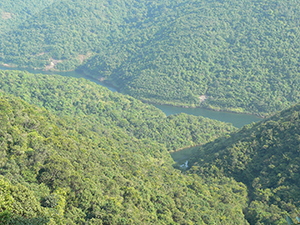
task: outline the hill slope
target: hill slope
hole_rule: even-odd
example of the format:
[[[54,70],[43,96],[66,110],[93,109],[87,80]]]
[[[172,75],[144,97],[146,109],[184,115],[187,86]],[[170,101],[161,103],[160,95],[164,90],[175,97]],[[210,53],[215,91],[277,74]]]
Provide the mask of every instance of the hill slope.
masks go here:
[[[38,1],[34,0],[2,0],[0,3],[0,35],[3,35],[9,31],[9,30],[13,30],[15,28],[21,23],[33,16],[43,9],[55,2],[57,0],[46,0],[48,1],[42,0]]]
[[[299,2],[274,1],[258,1],[254,0],[241,3],[240,1],[198,1],[181,1],[174,4],[165,3],[164,6],[151,10],[135,27],[141,34],[125,41],[122,45],[115,45],[109,53],[104,52],[89,61],[83,69],[89,69],[104,77],[111,76],[107,80],[111,80],[121,87],[123,91],[137,98],[147,101],[179,105],[198,106],[240,112],[247,112],[265,115],[284,109],[289,105],[297,103],[300,99],[298,60],[299,42],[296,37],[299,33],[298,26]],[[207,99],[202,105],[199,96],[206,95]]]
[[[97,124],[109,127],[120,127],[128,134],[140,139],[151,139],[163,144],[171,151],[181,148],[205,143],[230,132],[236,130],[232,125],[210,119],[183,114],[175,115],[166,117],[162,111],[152,106],[143,103],[131,97],[112,92],[105,88],[90,81],[67,77],[43,75],[41,74],[36,75],[25,72],[17,71],[0,71],[0,88],[6,92],[20,97],[30,103],[43,107],[60,116],[70,116],[78,118],[86,122],[86,126],[90,127],[90,121],[95,127],[92,129],[97,130]]]
[[[224,222],[228,224],[235,222],[242,224],[248,224],[243,215],[242,210],[246,205],[245,186],[227,178],[222,179],[205,181],[196,176],[185,176],[171,166],[172,162],[164,146],[148,140],[140,140],[128,135],[120,128],[96,124],[98,128],[97,132],[90,130],[85,123],[68,117],[60,118],[43,109],[32,106],[19,99],[0,92],[0,118],[1,127],[0,140],[1,144],[0,153],[0,196],[6,199],[0,203],[0,221],[9,221],[9,224],[45,224],[49,222],[53,224],[167,224],[189,223],[204,224]],[[227,193],[233,200],[229,203],[223,203],[220,191],[213,190],[209,187],[216,185],[221,182],[224,186],[222,193]]]
[[[89,72],[97,77],[103,77],[120,86],[122,91],[145,101],[190,106],[202,106],[208,108],[253,113],[265,116],[285,108],[299,101],[300,95],[298,54],[299,50],[299,38],[298,19],[300,10],[298,1],[285,1],[281,0],[263,1],[253,0],[242,3],[236,0],[224,1],[187,0],[169,1],[106,1],[98,2],[91,0],[84,2],[77,0],[65,0],[54,3],[28,19],[17,28],[1,35],[0,61],[28,67],[66,70],[73,69],[83,63],[81,69]],[[207,95],[207,100],[202,103],[198,96]]]
[[[126,9],[124,1],[120,1],[116,2],[112,1],[100,1],[89,0],[84,2],[77,0],[72,1],[67,0],[56,1],[33,16],[26,20],[15,29],[10,31],[6,34],[2,35],[1,46],[1,54],[5,62],[33,68],[45,68],[46,65],[50,70],[54,65],[61,70],[66,70],[75,69],[74,65],[78,65],[84,58],[101,51],[118,39],[120,31],[118,27],[123,23],[123,9]]]
[[[246,217],[251,224],[259,222],[265,224],[277,224],[286,223],[283,219],[286,212],[295,214],[300,206],[299,203],[300,190],[299,175],[299,156],[300,118],[299,114],[300,110],[300,103],[268,119],[258,123],[246,126],[237,132],[232,133],[228,137],[219,139],[202,147],[193,160],[194,164],[193,171],[199,174],[205,174],[208,176],[224,176],[231,177],[240,182],[242,182],[248,187],[250,202],[249,206],[246,211]]]

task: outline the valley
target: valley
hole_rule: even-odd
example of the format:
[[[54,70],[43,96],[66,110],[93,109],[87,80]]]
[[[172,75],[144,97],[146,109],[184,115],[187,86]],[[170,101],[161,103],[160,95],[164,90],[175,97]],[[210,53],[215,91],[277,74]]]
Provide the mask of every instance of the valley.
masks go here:
[[[277,0],[152,0],[85,0],[2,0],[0,4],[0,225],[106,225],[149,224],[188,225],[197,224],[282,225],[299,216],[300,200],[299,168],[300,136],[300,28],[300,0],[289,1]]]
[[[245,125],[249,124],[253,122],[256,122],[262,119],[254,115],[242,114],[232,113],[228,112],[218,111],[209,110],[201,108],[188,108],[171,106],[152,104],[152,105],[161,110],[168,116],[171,115],[183,113],[196,116],[201,116],[216,120],[228,123],[232,123],[234,127],[240,128]],[[83,72],[76,72],[74,71],[66,72],[48,71],[30,70],[25,70],[31,73],[37,74],[54,75],[59,75],[68,77],[83,78],[91,81],[97,84],[105,87],[114,92],[118,90],[116,88],[104,82],[102,82],[90,76],[86,76]],[[19,68],[14,68],[0,67],[0,70],[14,70]]]

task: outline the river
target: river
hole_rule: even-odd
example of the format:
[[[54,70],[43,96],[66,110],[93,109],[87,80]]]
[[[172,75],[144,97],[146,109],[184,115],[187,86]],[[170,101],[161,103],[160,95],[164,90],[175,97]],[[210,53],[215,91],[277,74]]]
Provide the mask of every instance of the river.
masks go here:
[[[189,114],[197,116],[201,116],[225,122],[232,123],[235,127],[240,128],[247,124],[248,124],[262,120],[263,119],[253,115],[243,114],[232,113],[228,112],[216,111],[200,108],[184,108],[172,106],[158,105],[154,104],[154,106],[162,110],[167,116],[170,115],[174,114],[183,113]]]
[[[113,87],[110,85],[100,81],[92,77],[88,77],[85,75],[81,73],[79,73],[75,71],[65,72],[47,71],[34,70],[22,69],[6,67],[1,67],[0,65],[0,70],[16,70],[27,71],[30,73],[37,74],[54,75],[59,75],[68,77],[83,78],[84,78],[91,81],[103,86],[114,92],[118,91]]]
[[[262,119],[253,115],[241,114],[232,113],[219,111],[213,111],[201,108],[186,108],[170,106],[152,104],[156,107],[162,110],[167,116],[169,115],[183,113],[199,116],[201,116],[221,121],[226,122],[232,123],[235,127],[240,128],[245,125],[262,120]],[[87,77],[87,76],[81,73],[75,72],[77,71],[65,72],[39,71],[35,70],[25,70],[31,73],[37,74],[40,73],[50,75],[56,74],[69,77],[84,78],[103,86],[107,87],[110,91],[116,92],[117,90],[113,87],[105,83],[91,77]],[[185,164],[187,163],[185,160],[195,151],[196,147],[183,150],[177,152],[171,153],[172,158],[177,162]],[[17,70],[17,68],[0,67],[0,70]],[[19,70],[24,70],[23,68]]]

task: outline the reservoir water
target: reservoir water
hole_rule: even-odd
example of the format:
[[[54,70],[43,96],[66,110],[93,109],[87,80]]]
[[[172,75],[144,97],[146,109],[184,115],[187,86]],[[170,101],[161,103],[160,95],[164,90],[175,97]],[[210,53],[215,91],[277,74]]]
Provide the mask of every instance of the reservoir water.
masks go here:
[[[103,86],[114,92],[118,91],[113,87],[110,85],[100,81],[92,77],[89,77],[81,73],[75,72],[77,71],[63,72],[49,71],[45,71],[22,69],[15,68],[3,67],[0,66],[0,70],[15,70],[26,71],[30,73],[37,74],[54,75],[59,75],[68,77],[83,78],[84,78],[91,81]]]
[[[221,121],[226,122],[232,123],[235,127],[240,128],[245,125],[254,122],[260,121],[262,119],[253,115],[243,114],[229,113],[231,112],[214,111],[201,108],[187,108],[171,106],[152,104],[156,107],[162,110],[167,116],[169,115],[183,113],[189,114],[197,116],[201,116]],[[110,85],[91,77],[88,77],[82,73],[79,73],[75,71],[67,72],[40,71],[36,70],[25,70],[27,71],[36,74],[40,73],[45,74],[52,75],[56,74],[69,77],[84,78],[103,86],[114,92],[117,91],[115,88]],[[0,70],[17,70],[16,68],[0,67]]]
[[[262,120],[262,119],[253,115],[241,114],[232,113],[219,111],[213,111],[201,108],[186,108],[170,106],[152,104],[156,107],[162,110],[167,116],[169,115],[183,113],[189,114],[197,116],[201,116],[221,121],[226,122],[232,123],[235,127],[240,128],[245,125]],[[56,74],[69,77],[84,78],[103,86],[107,87],[110,90],[114,92],[118,90],[108,84],[107,84],[96,79],[91,77],[87,77],[85,74],[76,72],[77,71],[65,72],[42,71],[32,70],[25,70],[31,73],[38,74],[38,73],[52,75]],[[198,148],[194,147],[192,148],[185,149],[177,152],[171,153],[172,158],[177,162],[186,164],[185,160]],[[18,70],[17,68],[0,67],[0,70]],[[25,69],[18,69],[23,70]]]
[[[183,108],[172,106],[158,105],[154,104],[154,106],[162,110],[167,116],[173,114],[184,113],[193,115],[197,116],[201,116],[221,121],[226,122],[232,123],[235,127],[240,128],[247,124],[251,124],[252,122],[256,122],[261,120],[263,119],[253,115],[243,114],[229,113],[231,112],[214,111],[210,110],[201,108]]]

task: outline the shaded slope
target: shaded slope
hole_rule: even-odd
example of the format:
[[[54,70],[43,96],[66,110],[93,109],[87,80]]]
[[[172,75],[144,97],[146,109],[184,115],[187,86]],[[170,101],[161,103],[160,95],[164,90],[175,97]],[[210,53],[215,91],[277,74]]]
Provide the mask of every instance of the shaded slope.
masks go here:
[[[288,109],[279,113],[267,120],[254,124],[246,126],[237,132],[232,133],[228,137],[219,139],[200,148],[198,153],[193,160],[195,166],[192,170],[199,174],[205,174],[208,176],[228,176],[247,185],[251,201],[247,210],[247,219],[252,224],[258,222],[266,224],[281,224],[287,211],[294,215],[299,207],[300,186],[299,179],[299,173],[300,119],[299,115],[300,109],[300,105],[298,104]]]

